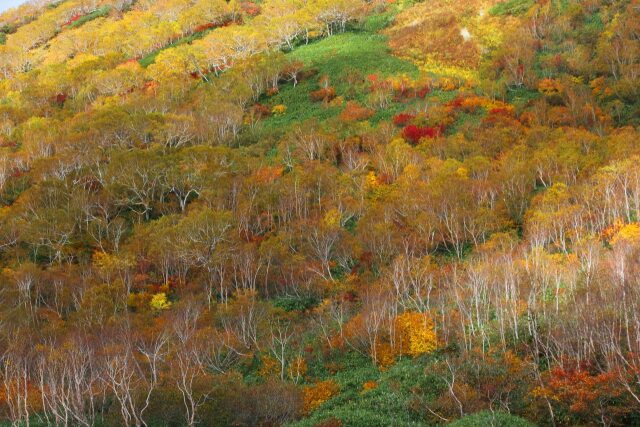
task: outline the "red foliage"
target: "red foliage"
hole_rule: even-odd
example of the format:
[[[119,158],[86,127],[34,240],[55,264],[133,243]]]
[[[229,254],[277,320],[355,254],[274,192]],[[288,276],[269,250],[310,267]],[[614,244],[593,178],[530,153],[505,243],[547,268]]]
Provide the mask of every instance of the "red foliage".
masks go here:
[[[590,424],[600,420],[603,414],[609,414],[623,415],[630,410],[624,399],[628,398],[624,389],[619,386],[620,373],[615,371],[596,372],[586,363],[575,363],[564,368],[558,367],[551,369],[546,376],[544,386],[535,390],[533,395],[544,396],[565,407],[575,416],[585,423]]]
[[[58,93],[52,98],[52,102],[56,105],[62,107],[66,101],[67,99],[67,95],[62,93]]]
[[[65,26],[71,25],[74,22],[78,20],[83,16],[79,14],[74,14],[69,20],[63,24],[62,23],[63,28]]]
[[[271,111],[268,107],[258,103],[251,107],[254,114],[254,115],[260,118],[265,118],[270,116],[271,115]]]
[[[193,29],[193,32],[196,33],[204,31],[208,29],[214,28],[218,27],[218,25],[214,23],[209,22],[209,23],[202,24],[197,26]]]
[[[416,92],[416,96],[420,98],[425,98],[426,95],[431,92],[430,88],[426,87],[422,87]]]
[[[371,74],[366,77],[370,84],[369,90],[372,92],[379,90],[392,90],[392,83],[388,80],[382,80],[375,74]]]
[[[241,7],[244,13],[245,12],[247,15],[252,16],[256,16],[261,13],[261,9],[259,5],[255,3],[248,1],[241,3]]]
[[[428,127],[430,126],[421,127],[414,125],[409,125],[404,128],[402,135],[404,139],[416,145],[422,138],[435,138],[439,136],[443,131],[442,126],[436,127]]]
[[[456,98],[448,103],[447,102],[447,106],[449,106],[455,109],[459,108],[463,105],[464,99],[465,98],[459,97]]]
[[[512,110],[508,108],[503,107],[500,107],[496,108],[492,108],[489,112],[490,115],[502,115],[511,116],[512,114]]]
[[[397,126],[404,126],[408,124],[409,122],[415,118],[415,116],[411,114],[405,113],[401,113],[393,117],[393,123]]]

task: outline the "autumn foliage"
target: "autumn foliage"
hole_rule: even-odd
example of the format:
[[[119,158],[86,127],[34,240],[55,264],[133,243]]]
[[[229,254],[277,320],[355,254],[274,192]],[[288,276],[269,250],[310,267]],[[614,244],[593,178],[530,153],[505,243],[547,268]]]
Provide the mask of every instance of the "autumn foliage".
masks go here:
[[[640,9],[638,0],[488,1],[334,0],[66,0],[29,2],[0,14],[0,425],[113,426],[441,425],[458,421],[462,425],[637,426],[640,409]]]
[[[437,346],[437,339],[435,334],[433,321],[428,314],[415,312],[405,312],[395,319],[396,330],[398,341],[399,353],[406,354],[414,357],[433,352]]]
[[[315,410],[325,402],[335,396],[339,391],[339,386],[334,380],[325,380],[305,387],[303,393],[303,400],[304,398],[303,408],[304,412],[309,413]]]
[[[431,139],[438,137],[442,132],[442,128],[438,127],[422,126],[413,125],[409,125],[404,127],[402,131],[402,137],[414,144],[417,144],[422,138]]]

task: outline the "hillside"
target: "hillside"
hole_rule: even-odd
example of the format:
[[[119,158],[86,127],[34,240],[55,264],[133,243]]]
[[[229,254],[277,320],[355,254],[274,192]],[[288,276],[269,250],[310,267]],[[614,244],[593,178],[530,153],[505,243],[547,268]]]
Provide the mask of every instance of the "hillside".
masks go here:
[[[636,0],[255,0],[40,0],[0,13],[0,425],[25,426],[453,426],[640,425],[640,2]]]

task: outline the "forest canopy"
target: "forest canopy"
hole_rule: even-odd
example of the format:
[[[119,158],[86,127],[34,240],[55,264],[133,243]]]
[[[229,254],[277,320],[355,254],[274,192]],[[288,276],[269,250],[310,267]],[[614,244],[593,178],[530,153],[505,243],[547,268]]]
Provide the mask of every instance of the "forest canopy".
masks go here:
[[[41,0],[0,13],[0,417],[2,425],[242,426],[567,425],[640,425],[640,0]]]

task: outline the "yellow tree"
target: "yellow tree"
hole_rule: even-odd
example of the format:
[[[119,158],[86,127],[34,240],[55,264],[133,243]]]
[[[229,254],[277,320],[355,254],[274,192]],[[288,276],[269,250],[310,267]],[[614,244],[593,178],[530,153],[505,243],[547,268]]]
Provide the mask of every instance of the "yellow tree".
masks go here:
[[[437,347],[437,339],[433,321],[427,313],[413,312],[405,312],[396,317],[395,323],[397,339],[396,343],[397,349],[400,354],[405,354],[414,357],[433,352]]]

